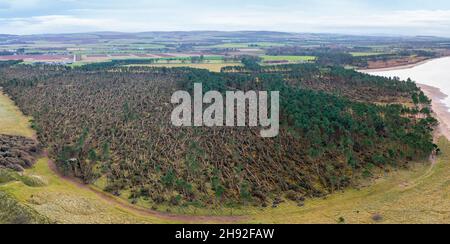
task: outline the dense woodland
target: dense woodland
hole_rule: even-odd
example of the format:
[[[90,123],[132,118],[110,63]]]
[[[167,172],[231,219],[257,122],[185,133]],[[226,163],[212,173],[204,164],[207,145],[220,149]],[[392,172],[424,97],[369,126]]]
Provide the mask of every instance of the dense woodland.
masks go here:
[[[33,117],[32,126],[38,133],[38,137],[56,161],[61,172],[81,178],[88,184],[106,178],[106,191],[119,195],[127,193],[132,203],[142,199],[158,204],[208,206],[220,204],[256,204],[265,206],[273,200],[285,196],[292,200],[303,201],[305,197],[318,197],[354,185],[361,177],[370,177],[374,168],[386,169],[404,166],[414,160],[427,158],[437,146],[433,144],[432,131],[437,122],[431,115],[430,101],[413,82],[371,76],[333,66],[310,64],[270,66],[260,66],[253,60],[246,60],[244,67],[227,67],[220,73],[212,73],[205,70],[182,68],[171,69],[165,68],[106,66],[73,69],[61,66],[37,66],[17,65],[0,68],[0,84],[26,114]],[[182,89],[192,90],[194,82],[203,82],[204,90],[276,90],[281,92],[281,131],[278,137],[269,139],[259,137],[259,128],[176,128],[170,124],[170,115],[174,106],[169,102],[173,92]]]

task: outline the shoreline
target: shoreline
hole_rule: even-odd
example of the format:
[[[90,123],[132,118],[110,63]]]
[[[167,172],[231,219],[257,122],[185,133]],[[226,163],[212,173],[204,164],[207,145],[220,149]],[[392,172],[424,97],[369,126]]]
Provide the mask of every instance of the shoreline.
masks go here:
[[[439,88],[427,85],[421,84],[416,84],[425,94],[427,96],[432,100],[432,108],[434,115],[435,113],[436,118],[439,122],[439,126],[437,130],[438,135],[443,135],[450,141],[450,114],[449,107],[442,101],[449,96],[442,92]]]
[[[428,97],[432,100],[432,111],[436,118],[440,122],[438,128],[436,129],[437,135],[441,135],[446,137],[450,142],[450,107],[445,104],[444,100],[450,96],[450,94],[445,94],[440,88],[432,86],[419,83],[416,82],[417,85],[425,94]],[[450,57],[448,56],[442,56],[444,57],[430,59],[419,62],[415,64],[412,64],[400,66],[396,66],[380,69],[374,69],[356,70],[356,71],[369,74],[375,72],[391,71],[411,69],[415,67],[429,63],[429,62],[443,58]]]

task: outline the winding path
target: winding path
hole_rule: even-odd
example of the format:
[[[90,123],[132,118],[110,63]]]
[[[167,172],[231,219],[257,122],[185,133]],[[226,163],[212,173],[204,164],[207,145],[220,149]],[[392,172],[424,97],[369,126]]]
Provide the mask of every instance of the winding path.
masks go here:
[[[77,187],[86,191],[90,191],[102,199],[113,205],[115,205],[133,212],[142,216],[151,216],[175,222],[188,223],[223,223],[228,224],[241,222],[245,221],[246,217],[238,216],[195,216],[172,214],[160,212],[143,208],[129,203],[124,200],[105,192],[90,185],[86,185],[76,178],[65,176],[59,172],[55,164],[52,160],[48,160],[48,166],[53,172],[56,175],[62,180],[68,181]]]

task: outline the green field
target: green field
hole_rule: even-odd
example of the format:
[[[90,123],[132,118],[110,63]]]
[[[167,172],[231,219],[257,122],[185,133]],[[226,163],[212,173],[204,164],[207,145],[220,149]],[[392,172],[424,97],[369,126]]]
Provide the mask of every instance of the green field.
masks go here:
[[[10,99],[2,93],[0,89],[0,134],[16,135],[17,136],[33,137],[35,133],[29,126],[29,122],[30,118],[25,117]]]

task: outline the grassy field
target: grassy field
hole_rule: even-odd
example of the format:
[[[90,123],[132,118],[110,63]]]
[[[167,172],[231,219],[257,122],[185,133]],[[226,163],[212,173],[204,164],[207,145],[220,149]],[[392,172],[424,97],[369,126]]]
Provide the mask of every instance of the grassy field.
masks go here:
[[[234,211],[234,215],[238,214],[247,216],[235,221],[250,223],[413,223],[450,223],[450,142],[443,138],[438,143],[443,152],[434,165],[427,163],[419,163],[406,170],[401,170],[384,175],[380,175],[379,179],[369,186],[359,190],[353,189],[331,195],[326,199],[319,199],[307,200],[305,207],[298,207],[295,203],[289,202],[282,204],[276,209],[269,208],[263,209],[252,207],[243,207]],[[52,171],[49,167],[47,158],[41,158],[33,168],[26,171],[24,175],[16,179],[7,180],[0,184],[0,217],[3,212],[1,208],[14,208],[12,212],[35,212],[48,218],[49,222],[68,223],[170,223],[185,222],[204,223],[225,222],[219,218],[165,216],[165,215],[145,213],[129,208],[125,200],[116,199],[112,202],[110,198],[98,193],[99,189],[89,186],[82,187],[72,182],[61,178]],[[7,97],[0,93],[0,123],[1,133],[31,137],[34,133],[29,127],[27,120]],[[185,213],[201,215],[206,213],[230,215],[230,209],[213,211],[209,210],[198,211],[194,209]],[[184,213],[183,209],[171,209],[177,213]],[[34,179],[39,184],[30,184],[30,179]]]
[[[19,109],[15,105],[7,96],[3,95],[2,91],[0,89],[0,134],[17,135],[15,136],[34,137],[34,132],[29,126],[29,122],[30,118],[23,116]]]
[[[28,170],[24,173],[29,176],[40,177],[47,185],[38,187],[31,187],[26,185],[20,181],[13,181],[6,184],[0,185],[0,192],[4,192],[15,197],[18,201],[35,210],[40,214],[47,217],[52,221],[59,223],[169,223],[156,217],[148,216],[140,216],[116,204],[111,203],[106,200],[101,198],[93,192],[79,187],[68,181],[63,180],[53,173],[49,168],[47,158],[41,158],[33,169]]]
[[[264,60],[262,61],[288,61],[292,63],[305,62],[314,61],[316,58],[313,56],[273,56],[265,55],[260,57]]]

